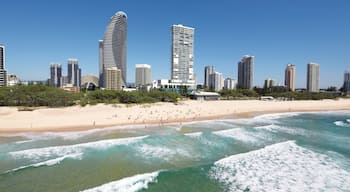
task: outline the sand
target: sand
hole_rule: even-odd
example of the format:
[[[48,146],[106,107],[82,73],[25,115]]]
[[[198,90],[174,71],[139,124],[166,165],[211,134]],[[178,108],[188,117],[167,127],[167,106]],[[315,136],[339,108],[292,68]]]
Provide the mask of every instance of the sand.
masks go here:
[[[350,110],[350,99],[341,99],[337,100],[307,101],[262,101],[258,100],[210,101],[187,101],[181,102],[176,105],[172,103],[161,103],[137,105],[128,105],[122,104],[110,105],[100,104],[93,106],[84,106],[86,107],[77,106],[62,108],[43,108],[32,111],[18,111],[16,107],[0,107],[0,133],[21,132],[48,131],[73,131],[109,127],[119,125],[150,124],[178,123],[182,122],[214,119],[227,118],[250,117],[259,114],[267,113],[286,112],[320,111],[335,110]]]

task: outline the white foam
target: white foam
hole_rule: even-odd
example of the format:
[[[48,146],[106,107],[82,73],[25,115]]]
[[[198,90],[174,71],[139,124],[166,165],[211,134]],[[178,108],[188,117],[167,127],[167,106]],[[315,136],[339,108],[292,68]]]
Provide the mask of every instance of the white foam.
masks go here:
[[[345,120],[349,123],[350,123],[350,119]]]
[[[346,123],[342,121],[335,121],[334,124],[341,127],[350,127],[350,124],[348,123]],[[348,119],[347,122],[349,122]]]
[[[265,142],[263,141],[268,141],[272,140],[271,136],[265,134],[260,132],[250,132],[245,129],[247,128],[232,128],[234,129],[230,129],[212,132],[214,134],[223,137],[233,138],[235,140],[241,141],[246,143],[257,144]]]
[[[33,164],[19,167],[5,172],[5,173],[16,172],[16,171],[32,167],[50,166],[57,165],[55,164],[60,164],[63,160],[68,158],[73,159],[77,159],[81,160],[82,156],[82,153],[76,153],[78,154],[74,154],[66,155],[62,157],[57,158],[48,160],[46,161]]]
[[[260,129],[269,131],[274,132],[282,132],[287,133],[293,135],[297,135],[306,136],[307,134],[305,130],[298,128],[293,127],[289,127],[281,126],[273,124],[270,124],[270,125],[254,127],[254,128],[259,130]]]
[[[180,157],[189,157],[193,156],[187,150],[180,148],[171,148],[163,146],[154,146],[146,144],[142,144],[141,146],[136,148],[136,151],[137,149],[139,155],[141,155],[146,158],[155,158],[163,160],[170,162]]]
[[[101,150],[120,145],[126,145],[134,143],[139,141],[149,136],[142,136],[138,137],[124,138],[104,140],[92,142],[77,144],[73,145],[53,146],[54,147],[38,148],[30,149],[19,151],[11,152],[9,153],[12,157],[17,158],[23,158],[35,160],[49,159],[53,157],[59,157],[73,154],[82,153],[83,153],[84,150],[89,149]]]
[[[201,132],[195,132],[193,133],[188,133],[184,134],[185,136],[194,137],[196,138],[202,136],[203,133]]]
[[[289,191],[293,192],[306,191],[346,191],[350,189],[350,173],[344,169],[331,158],[325,155],[317,153],[305,148],[299,146],[293,141],[288,141],[268,146],[264,148],[246,153],[231,156],[215,162],[209,173],[210,177],[222,183],[226,191]]]
[[[157,182],[157,178],[159,174],[159,170],[158,172],[156,172],[141,174],[125,178],[115,181],[111,182],[89,189],[82,191],[85,192],[112,192],[110,191],[117,192],[134,192],[138,191],[142,189],[147,189],[149,183],[155,183]]]

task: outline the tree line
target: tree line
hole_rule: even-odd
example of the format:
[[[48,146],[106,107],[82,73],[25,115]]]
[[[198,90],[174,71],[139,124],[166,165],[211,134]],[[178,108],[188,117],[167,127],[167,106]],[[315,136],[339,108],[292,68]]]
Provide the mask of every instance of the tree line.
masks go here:
[[[166,102],[176,102],[180,95],[174,92],[169,92],[154,90],[148,92],[146,91],[137,91],[131,92],[108,90],[100,90],[77,93],[68,92],[61,89],[38,84],[40,85],[29,85],[27,86],[21,85],[9,87],[0,87],[0,106],[14,106],[37,107],[41,106],[56,107],[72,106],[78,104],[84,106],[88,104],[107,103],[143,103]]]

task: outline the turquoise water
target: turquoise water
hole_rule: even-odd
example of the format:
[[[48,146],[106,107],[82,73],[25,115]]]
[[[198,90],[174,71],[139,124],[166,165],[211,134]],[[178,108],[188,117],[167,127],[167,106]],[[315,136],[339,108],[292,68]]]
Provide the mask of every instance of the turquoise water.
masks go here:
[[[140,126],[118,127],[101,130],[92,130],[80,132],[44,133],[35,133],[0,135],[0,192],[35,191],[157,191],[214,191],[337,191],[350,191],[350,111],[339,112],[299,113],[292,113],[264,115],[248,119],[228,119],[159,126]]]

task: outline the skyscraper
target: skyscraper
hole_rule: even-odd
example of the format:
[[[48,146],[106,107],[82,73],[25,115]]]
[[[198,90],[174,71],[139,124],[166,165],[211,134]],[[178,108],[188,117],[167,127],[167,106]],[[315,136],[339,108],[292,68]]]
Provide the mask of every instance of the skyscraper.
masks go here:
[[[195,84],[194,63],[194,28],[188,27],[181,25],[172,25],[172,45],[171,64],[172,62],[171,69],[171,76],[172,82],[182,84]]]
[[[61,64],[51,64],[50,67],[50,85],[56,87],[61,87],[62,85],[61,81],[62,79],[62,68]]]
[[[235,79],[230,78],[226,78],[224,81],[224,89],[228,90],[232,90],[236,89],[236,85],[237,83]]]
[[[253,78],[254,72],[253,74],[254,60],[254,56],[245,55],[242,59],[238,64],[238,86],[241,88],[247,89],[251,89],[253,86]]]
[[[307,91],[312,92],[319,92],[319,64],[315,63],[308,63],[307,66]]]
[[[213,90],[214,91],[221,91],[224,86],[224,79],[221,73],[217,72],[216,72],[209,74],[209,89]]]
[[[136,64],[135,77],[135,85],[140,88],[140,87],[148,85],[151,85],[151,66],[147,64]]]
[[[120,90],[122,88],[121,81],[121,70],[116,67],[105,68],[104,76],[105,88],[111,90]]]
[[[5,69],[5,46],[0,44],[0,87],[7,86],[7,71]]]
[[[206,66],[205,69],[204,83],[204,87],[207,88],[209,88],[209,78],[210,74],[214,73],[215,71],[215,70],[214,66]]]
[[[68,79],[68,83],[72,84],[74,86],[79,88],[81,85],[81,69],[79,67],[78,63],[78,59],[74,59],[70,58],[69,60],[68,58],[68,73],[67,75]]]
[[[344,74],[344,81],[343,85],[344,91],[345,92],[349,93],[350,91],[350,71],[345,71]]]
[[[285,84],[286,88],[290,91],[295,91],[295,72],[296,70],[295,65],[291,64],[287,64],[285,71]]]
[[[121,70],[121,82],[122,86],[126,86],[127,80],[126,75],[127,70],[126,66],[127,58],[126,56],[127,52],[127,16],[124,12],[120,11],[115,14],[111,19],[106,29],[104,39],[99,41],[99,57],[100,55],[99,63],[100,77],[100,81],[105,79],[103,76],[107,68],[116,67]],[[106,84],[102,81],[100,87],[106,87]]]

